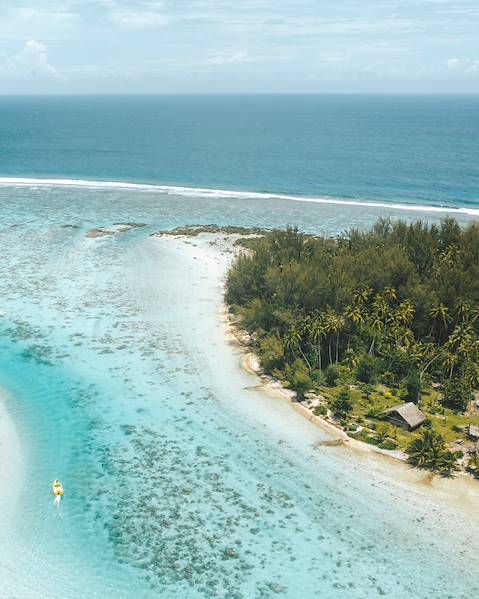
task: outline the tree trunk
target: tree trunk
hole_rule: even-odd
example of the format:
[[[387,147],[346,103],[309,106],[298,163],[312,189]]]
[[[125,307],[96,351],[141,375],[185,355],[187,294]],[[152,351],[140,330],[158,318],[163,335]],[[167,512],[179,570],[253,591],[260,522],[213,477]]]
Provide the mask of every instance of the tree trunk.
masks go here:
[[[319,370],[322,370],[322,366],[321,351],[321,346],[319,342],[317,345],[317,350],[318,366]]]
[[[301,347],[301,345],[299,345],[299,350],[301,354],[301,355],[306,363],[310,372],[312,371],[312,368],[310,363],[303,351]]]
[[[431,364],[437,359],[442,356],[445,352],[444,350],[443,352],[441,352],[435,356],[427,363],[423,369],[420,374],[420,380],[422,380],[422,378]]]

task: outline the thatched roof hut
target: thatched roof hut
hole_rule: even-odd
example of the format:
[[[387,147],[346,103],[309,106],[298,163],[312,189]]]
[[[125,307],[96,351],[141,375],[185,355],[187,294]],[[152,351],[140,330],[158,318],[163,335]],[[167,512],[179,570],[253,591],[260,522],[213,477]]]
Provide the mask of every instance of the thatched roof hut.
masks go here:
[[[395,425],[403,428],[409,431],[413,431],[423,424],[426,419],[426,417],[417,407],[414,403],[410,402],[404,404],[398,405],[388,409],[383,412],[384,419]]]

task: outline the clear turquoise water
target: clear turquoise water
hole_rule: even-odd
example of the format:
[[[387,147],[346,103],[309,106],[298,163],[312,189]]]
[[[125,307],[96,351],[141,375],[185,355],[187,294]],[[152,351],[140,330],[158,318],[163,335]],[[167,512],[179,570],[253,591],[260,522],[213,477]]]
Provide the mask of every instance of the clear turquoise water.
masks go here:
[[[195,240],[185,246],[175,240],[150,237],[151,232],[185,223],[204,222],[272,226],[295,223],[308,230],[336,233],[352,224],[366,225],[376,217],[379,209],[249,198],[204,198],[140,190],[29,186],[0,188],[0,308],[6,313],[0,320],[0,385],[9,390],[8,408],[18,427],[26,465],[19,491],[12,495],[13,519],[0,519],[0,597],[28,598],[59,596],[72,598],[197,597],[247,598],[284,596],[289,598],[470,597],[478,593],[477,520],[437,505],[432,508],[420,486],[406,488],[383,474],[376,463],[338,447],[313,447],[327,437],[283,403],[253,389],[258,380],[241,372],[234,349],[227,343],[218,316],[225,257],[214,248]],[[147,227],[99,239],[86,239],[89,228],[120,222],[144,222]],[[68,490],[59,512],[53,508],[50,484],[58,476]]]

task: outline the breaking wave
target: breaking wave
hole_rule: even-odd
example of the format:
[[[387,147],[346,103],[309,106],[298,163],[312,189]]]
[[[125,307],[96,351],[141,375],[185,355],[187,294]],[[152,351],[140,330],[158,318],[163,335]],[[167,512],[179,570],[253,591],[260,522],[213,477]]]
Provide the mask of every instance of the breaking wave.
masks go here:
[[[151,192],[192,197],[270,200],[281,200],[361,207],[424,212],[463,214],[479,218],[479,208],[441,206],[422,204],[399,203],[392,201],[371,201],[360,199],[350,199],[325,196],[318,197],[298,196],[293,195],[207,188],[201,188],[113,181],[100,181],[77,179],[33,178],[0,177],[0,186],[9,187],[27,187],[31,188],[46,187],[70,187],[96,189],[121,190],[130,190]]]

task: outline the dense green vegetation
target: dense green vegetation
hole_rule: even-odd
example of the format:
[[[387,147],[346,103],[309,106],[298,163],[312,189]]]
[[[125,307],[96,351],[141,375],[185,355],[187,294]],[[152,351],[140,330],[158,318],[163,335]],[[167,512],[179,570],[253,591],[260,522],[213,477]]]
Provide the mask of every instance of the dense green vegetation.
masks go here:
[[[472,411],[463,416],[479,386],[479,225],[474,223],[462,229],[454,219],[446,219],[439,225],[381,220],[368,232],[353,230],[340,239],[319,238],[305,235],[295,229],[269,232],[259,238],[248,240],[247,249],[239,255],[228,274],[226,300],[242,322],[242,326],[252,334],[264,369],[285,382],[296,391],[300,401],[310,389],[328,397],[328,407],[346,422],[359,411],[355,409],[364,401],[370,407],[360,413],[366,417],[377,416],[384,407],[402,400],[418,403],[435,420],[452,420],[456,437],[468,423],[478,421]],[[359,389],[356,401],[339,396],[338,386]],[[448,441],[450,427],[442,431]]]
[[[457,469],[457,459],[462,455],[458,452],[453,452],[447,449],[444,439],[441,434],[431,428],[426,428],[418,437],[412,440],[408,447],[409,459],[412,464],[418,467],[431,469],[445,475],[449,475]]]

